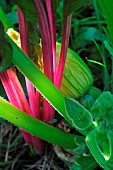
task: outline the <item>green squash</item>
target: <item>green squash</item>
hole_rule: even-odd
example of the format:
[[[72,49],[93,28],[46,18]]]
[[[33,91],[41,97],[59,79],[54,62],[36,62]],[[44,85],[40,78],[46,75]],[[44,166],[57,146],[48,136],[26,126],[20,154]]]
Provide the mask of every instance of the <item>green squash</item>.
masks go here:
[[[62,81],[61,87],[60,89],[63,95],[68,97],[77,98],[81,96],[89,89],[93,82],[93,77],[91,72],[87,65],[85,63],[75,52],[68,48],[66,62],[63,76]],[[61,44],[59,43],[57,43],[57,61],[60,53]],[[57,62],[58,64],[58,61]]]

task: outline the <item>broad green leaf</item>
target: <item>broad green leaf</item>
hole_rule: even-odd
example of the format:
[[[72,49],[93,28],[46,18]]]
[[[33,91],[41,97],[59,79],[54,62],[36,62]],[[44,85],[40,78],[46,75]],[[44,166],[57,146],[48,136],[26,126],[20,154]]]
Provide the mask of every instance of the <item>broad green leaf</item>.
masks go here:
[[[79,99],[79,100],[81,104],[82,105],[88,110],[89,110],[95,101],[94,97],[91,95],[86,93],[86,94]]]
[[[34,118],[30,116],[24,112],[23,112],[10,104],[5,100],[1,98],[0,99],[0,116],[14,124],[20,128],[21,128],[28,132],[45,140],[51,143],[53,143],[67,148],[74,149],[76,146],[74,140],[75,136],[71,134],[67,133],[66,133],[55,128]]]
[[[81,165],[80,165],[75,162],[72,166],[69,167],[70,170],[83,170]]]
[[[19,6],[23,13],[25,15],[29,22],[30,21],[32,23],[36,23],[37,21],[36,10],[32,0],[23,0],[25,1],[17,0],[13,0],[15,4]]]
[[[105,120],[112,124],[113,124],[113,95],[109,92],[105,91],[107,92],[103,92],[95,102],[91,108],[90,112],[91,112],[94,119],[99,120]]]
[[[17,11],[13,11],[9,13],[8,12],[7,16],[9,20],[12,24],[17,24],[18,22],[18,20]]]
[[[87,136],[86,139],[86,143],[88,147],[90,150],[90,151],[94,157],[95,159],[100,165],[101,166],[106,170],[108,170],[112,169],[110,164],[108,162],[107,157],[105,157],[101,150],[101,147],[100,149],[101,146],[99,148],[98,141],[96,139],[96,135],[95,131],[91,131]],[[108,143],[108,147],[109,149],[109,145]]]
[[[108,161],[108,162],[110,165],[110,167],[111,165],[113,170],[113,134],[112,130],[109,130],[107,133],[107,135],[110,146],[109,149],[110,147],[110,153],[109,157],[110,157]]]
[[[91,110],[90,109],[94,103],[97,98],[101,95],[101,91],[97,88],[93,86],[91,86],[85,95],[81,96],[79,99],[80,102],[87,110]]]
[[[73,150],[77,154],[75,155],[75,159],[77,159],[78,157],[80,157],[87,153],[88,149],[84,140],[84,143],[81,143],[81,144],[80,143],[78,147],[77,147]],[[84,139],[85,140],[85,139]]]
[[[91,155],[86,155],[85,157],[85,155],[77,159],[77,163],[81,165],[82,165],[82,170],[92,170],[98,166],[98,165],[95,160],[93,156]]]
[[[104,33],[100,32],[97,28],[86,26],[82,28],[81,28],[79,32],[78,39],[79,37],[81,41],[83,41],[84,39],[85,42],[81,42],[80,46],[81,45],[84,46],[85,45],[86,41],[89,42],[87,41],[92,41],[96,40],[99,41],[103,41],[104,40],[109,41],[109,39]]]
[[[84,136],[76,136],[74,140],[75,140],[75,144],[78,146],[79,146],[84,143],[85,143],[85,141]]]
[[[111,129],[109,129],[103,133],[98,133],[97,131],[96,135],[96,139],[98,144],[98,148],[100,148],[100,149],[103,154],[103,155],[107,162],[107,167],[109,167],[109,169],[113,169],[113,133]]]
[[[75,164],[72,164],[74,165],[70,167],[70,170],[92,170],[98,166],[97,162],[95,160],[92,156],[86,156],[88,155],[80,157],[76,160]]]
[[[72,99],[65,97],[65,103],[66,109],[66,113],[69,118],[71,122],[72,126],[78,129],[83,130],[87,129],[92,123],[92,117],[89,111],[87,110],[81,105],[76,101]]]
[[[85,4],[86,4],[88,0],[64,0],[64,13],[68,15],[67,16],[71,14],[72,12],[76,11],[80,8]]]
[[[113,1],[111,0],[98,0],[98,2],[103,12],[105,18],[108,26],[109,34],[112,44],[113,46],[113,17],[112,13],[113,9]]]
[[[106,158],[109,159],[110,157],[110,145],[107,134],[108,134],[108,130],[99,131],[97,127],[96,131],[97,129],[96,134],[96,141],[98,144],[98,146],[103,154],[105,158],[106,160]]]

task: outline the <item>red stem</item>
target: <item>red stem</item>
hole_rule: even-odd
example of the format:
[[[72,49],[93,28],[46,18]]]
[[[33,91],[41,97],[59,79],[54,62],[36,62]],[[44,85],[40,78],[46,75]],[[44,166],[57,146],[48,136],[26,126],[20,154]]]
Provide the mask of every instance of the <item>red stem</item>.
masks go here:
[[[7,95],[10,102],[12,104],[18,108],[19,108],[19,105],[17,101],[18,101],[18,96],[17,95],[15,90],[14,90],[11,82],[6,71],[0,74],[0,76],[1,80]],[[16,99],[17,97],[17,100],[14,99]]]
[[[40,97],[36,98],[35,90],[33,85],[31,83],[27,78],[25,78],[26,82],[26,84],[28,95],[30,105],[32,112],[32,116],[36,118],[40,119]],[[18,10],[18,14],[19,24],[20,36],[21,42],[21,46],[23,50],[26,54],[27,55],[29,55],[28,44],[28,40],[27,31],[25,18],[23,14],[20,9],[19,7]]]
[[[55,84],[58,89],[60,89],[61,84],[63,75],[64,68],[66,60],[66,57],[68,45],[70,32],[71,17],[71,15],[67,17],[66,16],[63,28],[62,44],[61,48],[60,57],[58,65],[58,67],[57,71]]]
[[[30,108],[27,100],[21,85],[16,75],[16,73],[13,69],[9,69],[8,71],[7,69],[7,74],[11,82],[18,97],[18,101],[19,103],[20,109],[32,116],[32,112]]]
[[[52,9],[52,0],[46,0],[46,4],[48,15],[50,27],[51,37],[52,43],[52,47],[53,61],[53,67],[54,81],[55,83],[56,71],[56,35],[55,20],[55,14],[53,14]]]
[[[30,107],[32,111],[32,116],[36,118],[40,119],[40,94],[36,89],[36,94],[35,91],[34,86],[32,85],[30,81],[26,78],[26,84],[28,95],[30,106]],[[28,38],[27,34],[26,21],[24,16],[20,9],[18,7],[18,12],[19,26],[20,34],[21,42],[21,46],[24,52],[28,55],[29,55],[28,48]],[[35,151],[37,154],[41,154],[43,150],[44,142],[43,140],[39,138],[32,135],[31,137],[32,143],[34,147]]]
[[[43,2],[39,0],[34,0],[34,4],[36,8],[37,12],[38,22],[40,27],[40,31],[42,40],[42,44],[43,58],[44,72],[47,77],[53,82],[54,81],[53,68],[53,61],[52,48],[51,35],[50,28],[48,23],[48,19],[46,14],[46,10],[44,8]],[[54,110],[51,105],[50,105],[46,99],[44,99],[44,109],[43,118],[46,122],[47,121],[54,117]]]
[[[13,71],[15,70],[10,69],[6,71],[5,72],[0,74],[0,77],[5,90],[9,100],[11,104],[12,104],[18,108],[26,112],[31,115],[31,111],[26,98],[22,88],[17,77],[15,72]],[[26,141],[26,142],[30,144],[31,142],[31,138],[30,134],[21,129],[21,130]]]
[[[52,50],[51,37],[50,30],[48,22],[48,20],[45,9],[44,10],[44,6],[42,2],[43,1],[38,0],[34,0],[34,2],[37,12],[38,21],[40,28],[41,37],[42,41],[42,46],[43,56],[44,72],[47,77],[53,82],[53,67],[52,62],[53,64],[52,54]]]
[[[26,55],[28,55],[29,54],[28,49],[28,39],[26,33],[27,35],[26,31],[27,33],[26,29],[27,31],[25,20],[25,18],[23,14],[20,9],[21,8],[17,8],[18,15],[19,27],[21,42],[21,46]]]

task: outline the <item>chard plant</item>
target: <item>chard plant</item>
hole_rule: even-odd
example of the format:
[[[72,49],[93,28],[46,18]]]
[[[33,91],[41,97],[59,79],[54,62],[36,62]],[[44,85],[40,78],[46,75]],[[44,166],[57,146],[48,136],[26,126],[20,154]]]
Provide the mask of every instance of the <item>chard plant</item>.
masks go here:
[[[13,27],[6,17],[1,9],[1,20],[3,20],[4,27],[7,32],[6,36],[2,28],[1,35],[5,36],[1,37],[5,40],[8,39],[12,45],[11,48],[9,47],[10,50],[16,57],[18,49],[17,46],[13,42],[13,40],[17,44],[30,59],[29,61],[35,64],[34,66],[38,68],[41,72],[42,78],[44,75],[42,74],[43,71],[46,76],[52,83],[52,88],[47,86],[52,90],[54,84],[59,90],[61,86],[61,89],[62,93],[65,95],[77,97],[83,94],[88,89],[91,84],[93,80],[92,76],[90,71],[83,61],[73,52],[70,50],[67,51],[70,31],[71,17],[71,13],[73,9],[69,12],[68,8],[68,1],[64,2],[63,16],[64,16],[62,32],[62,45],[56,43],[55,20],[56,11],[59,1],[56,1],[55,3],[47,1],[44,2],[38,1],[30,3],[32,1],[27,2],[15,1],[18,6],[18,12],[19,30],[20,34],[16,32],[12,29]],[[12,104],[23,111],[27,113],[31,116],[41,121],[46,122],[52,120],[54,117],[55,110],[50,104],[47,100],[48,99],[46,96],[47,94],[50,99],[49,100],[55,96],[53,100],[54,104],[56,103],[61,110],[60,113],[65,112],[65,108],[62,109],[62,105],[64,105],[64,100],[62,94],[57,91],[56,89],[46,93],[46,95],[42,93],[43,86],[47,87],[45,83],[42,79],[40,82],[41,83],[39,88],[34,88],[31,78],[33,79],[29,72],[30,80],[26,75],[25,78],[28,97],[28,100],[27,100],[23,90],[19,81],[16,74],[16,71],[13,67],[5,71],[4,65],[2,64],[3,71],[1,71],[1,79],[9,100],[11,104]],[[35,150],[37,154],[41,154],[43,149],[44,141],[34,136],[23,130],[22,131],[23,135],[27,143],[33,145]],[[74,68],[77,67],[76,72],[81,70],[80,77],[74,75]],[[66,60],[66,53],[67,55],[67,65],[65,68],[64,80],[62,80],[65,62]],[[41,46],[39,36],[37,32],[37,26],[40,30],[41,40]],[[23,61],[25,67],[25,63],[27,68],[33,70],[30,66],[27,65],[27,61]],[[28,9],[29,8],[33,14],[33,18],[31,20],[31,14],[29,14]],[[11,61],[6,54],[8,65],[9,66]],[[60,105],[57,103],[59,96],[62,96],[62,100],[59,101]],[[77,5],[79,9],[82,5],[82,3],[78,4]],[[46,97],[42,99],[40,92]],[[38,83],[40,76],[36,75]],[[22,61],[22,60],[19,53],[19,61]],[[6,60],[5,55],[2,61]],[[82,84],[80,82],[81,80],[85,83]],[[75,62],[74,67],[73,68],[73,61]],[[69,83],[70,88],[65,89],[67,88]],[[73,1],[70,7],[74,6],[73,5]],[[8,54],[12,57],[12,54],[10,53]],[[35,77],[34,72],[32,77]],[[35,74],[37,72],[34,69]],[[68,76],[70,76],[70,81],[68,77]],[[72,82],[71,79],[75,79]],[[30,7],[32,3],[32,8]],[[83,77],[83,72],[85,73]],[[85,79],[88,81],[83,81]],[[61,80],[63,83],[61,85]],[[56,91],[56,95],[54,92]]]
[[[74,159],[74,165],[69,165],[70,169],[82,169],[91,170],[95,168],[99,165],[106,170],[109,170],[113,168],[113,140],[112,127],[113,129],[112,119],[113,105],[112,107],[113,95],[109,92],[101,93],[98,89],[91,87],[93,82],[93,77],[88,67],[78,55],[68,48],[72,12],[82,7],[85,1],[81,0],[75,1],[64,0],[63,3],[62,44],[56,43],[56,34],[55,19],[58,5],[60,1],[58,0],[53,1],[49,0],[42,1],[38,0],[27,0],[21,1],[14,0],[14,2],[17,6],[19,26],[19,33],[14,31],[14,27],[7,18],[1,8],[0,11],[0,55],[1,59],[0,72],[0,77],[8,98],[9,102],[1,97],[0,100],[0,116],[14,124],[20,128],[25,139],[28,144],[32,144],[36,153],[38,154],[42,154],[45,141],[58,145],[71,150],[76,153]],[[76,135],[69,133],[67,133],[55,128],[52,122],[55,116],[55,110],[68,121],[70,125],[78,131],[80,135]],[[98,0],[99,4],[102,9],[105,16],[109,31],[112,45],[112,31],[113,31],[110,20],[112,8],[107,13],[108,5],[106,1]],[[25,77],[27,92],[27,98],[17,76],[17,68]],[[76,99],[84,94],[84,93],[89,90],[88,94],[91,98],[91,100],[86,100],[86,104],[81,105]]]

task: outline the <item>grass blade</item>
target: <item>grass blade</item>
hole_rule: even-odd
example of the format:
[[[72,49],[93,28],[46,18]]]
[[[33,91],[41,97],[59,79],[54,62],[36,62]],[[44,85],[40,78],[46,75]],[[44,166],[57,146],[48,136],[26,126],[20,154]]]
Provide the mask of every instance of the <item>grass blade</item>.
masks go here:
[[[113,46],[113,13],[112,15],[113,7],[113,1],[111,0],[106,0],[108,1],[104,0],[98,0],[98,2],[102,10],[106,20],[108,27],[110,38]]]
[[[23,112],[10,104],[5,100],[1,98],[0,99],[0,116],[1,116],[7,120],[14,124],[20,128],[21,128],[32,134],[41,138],[51,143],[55,144],[68,148],[72,148],[72,149],[76,147],[74,140],[75,136],[71,134],[66,133],[57,129],[42,122],[36,119],[35,119],[24,112]],[[67,142],[64,142],[65,141]]]

